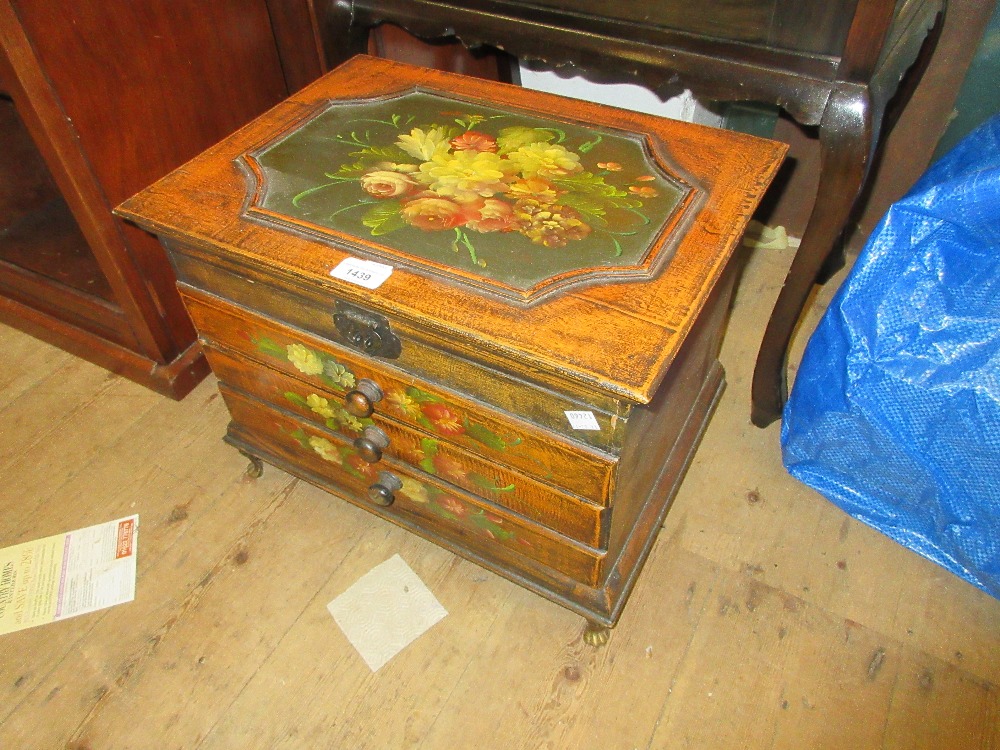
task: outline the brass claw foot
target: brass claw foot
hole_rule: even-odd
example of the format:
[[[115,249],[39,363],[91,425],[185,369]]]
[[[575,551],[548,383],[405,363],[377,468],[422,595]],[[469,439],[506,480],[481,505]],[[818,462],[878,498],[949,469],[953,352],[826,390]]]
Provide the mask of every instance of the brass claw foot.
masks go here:
[[[589,645],[596,648],[602,646],[608,642],[611,632],[610,628],[598,623],[591,621],[587,621],[586,627],[583,633],[583,640]]]

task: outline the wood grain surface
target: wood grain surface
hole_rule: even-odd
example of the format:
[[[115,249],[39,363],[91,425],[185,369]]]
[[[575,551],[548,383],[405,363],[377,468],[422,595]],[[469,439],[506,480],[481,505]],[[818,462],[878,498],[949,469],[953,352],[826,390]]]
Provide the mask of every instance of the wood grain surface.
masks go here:
[[[746,423],[750,368],[760,333],[755,321],[766,315],[783,279],[791,252],[759,249],[749,256],[721,354],[730,383],[621,620],[603,650],[582,643],[580,617],[272,467],[258,481],[245,478],[246,461],[219,439],[230,419],[211,379],[176,403],[14,330],[0,327],[0,463],[6,480],[0,492],[0,544],[6,546],[139,512],[138,597],[130,604],[3,637],[0,643],[0,746],[7,748],[302,748],[535,750],[540,747],[603,749],[890,750],[987,750],[1000,744],[1000,603],[847,516],[782,471],[777,425],[761,431]],[[371,569],[398,552],[448,610],[448,616],[374,675],[339,630],[324,606]]]

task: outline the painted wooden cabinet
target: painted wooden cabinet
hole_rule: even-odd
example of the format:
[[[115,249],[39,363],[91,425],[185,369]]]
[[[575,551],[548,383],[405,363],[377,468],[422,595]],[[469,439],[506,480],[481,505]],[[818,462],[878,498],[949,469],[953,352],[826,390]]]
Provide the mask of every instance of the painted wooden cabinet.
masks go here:
[[[784,156],[784,145],[363,56],[357,57],[118,208],[119,214],[160,235],[170,252],[185,300],[232,415],[227,440],[251,457],[292,472],[585,615],[595,642],[616,621],[725,382],[718,353],[735,270],[729,261],[743,229]]]

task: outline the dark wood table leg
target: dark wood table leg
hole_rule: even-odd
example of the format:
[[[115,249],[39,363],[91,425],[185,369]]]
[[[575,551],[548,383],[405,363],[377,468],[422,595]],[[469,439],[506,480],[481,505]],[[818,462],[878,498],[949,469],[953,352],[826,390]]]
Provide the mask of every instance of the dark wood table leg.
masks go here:
[[[368,44],[370,28],[354,22],[354,13],[349,2],[331,2],[324,4],[317,18],[320,38],[323,48],[325,70],[330,70],[356,55],[369,53]]]
[[[794,258],[767,325],[755,367],[752,385],[751,421],[758,427],[765,427],[780,418],[787,395],[787,351],[798,320],[821,268],[840,238],[864,180],[873,150],[873,109],[867,86],[843,83],[832,94],[820,124],[821,170],[816,201],[799,249]]]

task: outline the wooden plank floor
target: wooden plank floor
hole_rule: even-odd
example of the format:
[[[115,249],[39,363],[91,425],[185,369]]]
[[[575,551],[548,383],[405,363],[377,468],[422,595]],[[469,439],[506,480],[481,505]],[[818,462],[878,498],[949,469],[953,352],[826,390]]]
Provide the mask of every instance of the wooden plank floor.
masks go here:
[[[16,332],[0,327],[0,547],[132,514],[140,515],[138,593],[133,603],[0,638],[0,748],[95,750],[122,748],[419,748],[423,750],[703,748],[916,748],[1000,748],[1000,603],[854,520],[782,471],[776,425],[762,432],[747,422],[750,369],[766,316],[790,259],[788,253],[757,250],[742,278],[723,354],[730,384],[618,628],[602,650],[583,645],[581,618],[270,467],[259,481],[245,477],[245,460],[220,440],[228,419],[211,380],[178,404]],[[398,552],[449,611],[449,616],[373,675],[328,615],[325,605],[368,570]]]

